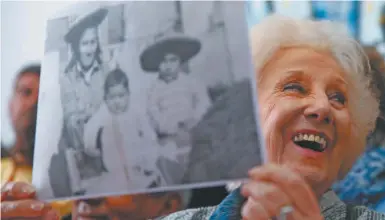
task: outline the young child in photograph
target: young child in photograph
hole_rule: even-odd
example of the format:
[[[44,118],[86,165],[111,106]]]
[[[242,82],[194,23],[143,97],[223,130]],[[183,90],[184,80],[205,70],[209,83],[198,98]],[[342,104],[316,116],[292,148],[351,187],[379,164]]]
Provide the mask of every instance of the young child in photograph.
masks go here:
[[[141,114],[133,109],[130,102],[130,93],[129,80],[126,74],[119,68],[110,72],[107,77],[104,87],[104,103],[100,108],[93,116],[85,128],[84,143],[85,141],[85,152],[89,155],[101,157],[106,171],[103,178],[98,178],[97,184],[90,184],[86,187],[87,191],[91,188],[98,188],[91,191],[102,192],[104,188],[108,188],[115,189],[117,193],[128,189],[133,190],[159,186],[161,183],[161,177],[155,165],[159,149],[156,139],[156,135],[147,121],[144,114]],[[115,187],[110,186],[115,183]]]

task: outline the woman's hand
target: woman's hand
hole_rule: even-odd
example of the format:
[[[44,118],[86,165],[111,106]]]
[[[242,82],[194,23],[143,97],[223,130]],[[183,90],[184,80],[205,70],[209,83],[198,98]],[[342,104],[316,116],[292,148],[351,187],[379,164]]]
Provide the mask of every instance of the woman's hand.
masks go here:
[[[241,190],[242,195],[248,198],[242,209],[242,215],[243,219],[252,220],[267,220],[280,215],[281,209],[286,206],[291,206],[294,210],[287,215],[287,219],[303,220],[307,219],[318,220],[323,219],[316,196],[304,179],[295,172],[285,167],[272,164],[252,169],[249,173],[250,181],[243,186]]]
[[[11,182],[4,185],[1,190],[1,218],[6,220],[11,219],[21,219],[30,220],[34,219],[51,220],[58,220],[59,216],[55,210],[48,204],[35,199],[35,189],[30,185],[26,183],[20,182]]]

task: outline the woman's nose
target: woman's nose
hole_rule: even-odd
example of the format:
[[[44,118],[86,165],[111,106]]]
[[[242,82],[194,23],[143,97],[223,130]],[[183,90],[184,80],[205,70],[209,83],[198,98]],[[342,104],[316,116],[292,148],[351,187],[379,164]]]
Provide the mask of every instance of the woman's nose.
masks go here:
[[[331,105],[327,96],[328,95],[319,95],[314,99],[312,101],[306,109],[305,111],[305,115],[308,119],[321,123],[329,124],[332,123],[333,119],[331,111]]]

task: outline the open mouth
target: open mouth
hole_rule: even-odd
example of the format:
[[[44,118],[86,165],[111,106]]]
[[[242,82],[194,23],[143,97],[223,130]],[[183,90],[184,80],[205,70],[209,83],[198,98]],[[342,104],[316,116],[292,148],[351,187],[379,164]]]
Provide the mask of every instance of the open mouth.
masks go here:
[[[303,133],[299,133],[295,135],[294,135],[292,139],[295,144],[302,148],[304,148],[312,150],[318,152],[322,152],[326,150],[328,145],[328,141],[326,137],[324,135],[320,134],[313,134]]]

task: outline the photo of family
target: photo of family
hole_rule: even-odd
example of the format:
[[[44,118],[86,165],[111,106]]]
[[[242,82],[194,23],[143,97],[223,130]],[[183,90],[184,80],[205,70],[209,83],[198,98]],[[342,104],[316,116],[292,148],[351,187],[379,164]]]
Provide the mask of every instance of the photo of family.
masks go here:
[[[39,102],[36,143],[36,151],[45,152],[44,157],[35,158],[34,181],[43,199],[55,199],[73,197],[87,197],[129,193],[152,192],[224,184],[228,181],[246,178],[249,169],[263,162],[258,124],[255,117],[256,98],[254,90],[254,76],[250,60],[244,2],[219,2],[215,1],[197,2],[171,1],[167,2],[88,3],[74,8],[47,22],[45,57],[43,64],[42,81]],[[39,136],[39,132],[50,130],[53,136],[47,137]],[[59,100],[56,105],[48,100]]]

